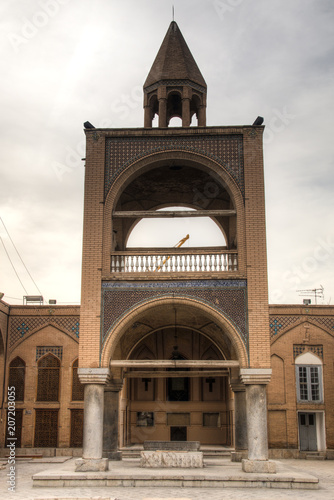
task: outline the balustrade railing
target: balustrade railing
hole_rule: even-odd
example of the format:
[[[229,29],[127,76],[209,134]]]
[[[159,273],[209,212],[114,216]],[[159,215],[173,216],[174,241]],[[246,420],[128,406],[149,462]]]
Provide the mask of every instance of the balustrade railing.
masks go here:
[[[164,273],[217,272],[238,271],[238,254],[234,251],[197,251],[189,253],[171,250],[170,252],[160,251],[145,252],[137,251],[115,252],[111,253],[111,273]]]

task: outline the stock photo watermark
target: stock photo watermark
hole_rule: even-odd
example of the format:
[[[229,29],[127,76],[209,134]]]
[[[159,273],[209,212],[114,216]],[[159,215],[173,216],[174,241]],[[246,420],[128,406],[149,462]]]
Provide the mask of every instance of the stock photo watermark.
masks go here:
[[[85,155],[85,151],[86,145],[85,138],[84,138],[78,142],[75,148],[67,146],[65,150],[64,156],[64,160],[61,162],[55,160],[51,163],[51,167],[57,177],[58,181],[62,182],[65,174],[70,174],[82,166]],[[104,119],[99,123],[97,128],[112,128],[113,125],[110,119]]]
[[[111,111],[114,115],[118,115],[121,120],[126,120],[130,115],[132,111],[142,105],[143,97],[143,91],[141,86],[135,86],[129,94],[122,94],[120,98],[113,101],[111,105]]]
[[[57,15],[61,7],[62,6],[67,4],[72,0],[40,0],[38,3],[39,7],[30,18],[23,18],[20,28],[17,32],[12,32],[7,35],[10,43],[15,52],[18,53],[21,46],[26,44],[38,34],[39,30],[48,25],[49,21]]]
[[[7,424],[7,441],[6,448],[8,448],[9,454],[8,460],[9,470],[7,477],[8,491],[15,492],[16,484],[16,443],[17,439],[16,435],[15,416],[15,388],[16,387],[12,386],[8,388],[8,401]]]
[[[58,180],[62,183],[64,175],[72,173],[77,169],[82,166],[82,162],[85,156],[85,139],[78,142],[75,148],[67,146],[65,150],[63,162],[53,160],[51,166]],[[116,118],[122,120],[126,120],[134,110],[142,105],[142,88],[139,86],[135,86],[129,93],[121,95],[120,99],[116,99],[110,104],[111,115]],[[103,119],[98,124],[96,128],[113,128],[115,125],[111,119]]]
[[[292,266],[290,270],[286,271],[282,276],[282,281],[288,284],[288,290],[296,292],[298,287],[304,286],[304,284],[311,280],[314,273],[318,272],[321,266],[327,263],[328,259],[334,256],[334,235],[330,235],[325,239],[320,237],[317,241],[317,244],[310,255],[304,258],[299,265]],[[275,302],[284,300],[284,293],[282,289],[275,289],[271,294],[271,301]]]
[[[221,20],[224,20],[226,16],[227,15],[234,11],[236,7],[240,6],[244,1],[245,0],[213,0],[213,5],[218,15]]]
[[[263,140],[264,145],[270,144],[274,139],[276,135],[284,131],[291,123],[296,117],[296,115],[291,114],[287,109],[285,105],[282,110],[274,108],[272,111],[272,115],[267,124],[264,131]]]

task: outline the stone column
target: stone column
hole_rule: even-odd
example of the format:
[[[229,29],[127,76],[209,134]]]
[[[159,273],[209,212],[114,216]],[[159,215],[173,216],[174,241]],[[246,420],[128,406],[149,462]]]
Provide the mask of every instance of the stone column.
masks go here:
[[[81,383],[85,384],[84,391],[84,421],[83,444],[83,458],[76,461],[76,471],[103,471],[108,470],[108,458],[102,458],[103,444],[103,423],[104,401],[104,384],[109,380],[110,376],[109,368],[78,368],[78,375]]]
[[[204,105],[200,105],[198,112],[198,126],[202,127],[206,126],[206,106]]]
[[[261,472],[272,473],[276,473],[276,468],[275,463],[268,460],[267,414],[266,391],[266,386],[269,382],[271,377],[271,369],[250,369],[240,369],[240,377],[242,381],[246,386],[247,429],[248,439],[248,460],[242,460],[242,467],[245,472],[252,472],[257,473]]]
[[[182,100],[182,127],[189,127],[191,123],[190,108],[190,98],[184,97]]]
[[[144,128],[152,128],[152,111],[150,106],[149,105],[145,105],[147,106],[144,106]]]
[[[119,393],[123,385],[123,380],[113,380],[104,387],[104,408],[103,431],[103,457],[107,458],[110,460],[122,460],[122,455],[120,451],[118,451],[119,407]]]
[[[235,452],[231,452],[231,458],[232,462],[241,462],[243,459],[248,457],[248,453],[247,448],[248,448],[247,433],[247,421],[246,398],[246,389],[244,384],[238,379],[234,379],[230,379],[230,384],[231,388],[234,393],[234,412],[235,434]]]
[[[159,121],[158,125],[160,128],[164,128],[167,127],[167,100],[166,98],[162,98],[160,99],[159,100]]]

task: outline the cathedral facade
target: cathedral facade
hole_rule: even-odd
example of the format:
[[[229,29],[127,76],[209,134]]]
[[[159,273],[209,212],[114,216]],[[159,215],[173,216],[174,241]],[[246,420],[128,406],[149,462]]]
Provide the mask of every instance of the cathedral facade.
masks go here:
[[[121,458],[121,449],[150,440],[173,441],[199,441],[203,444],[220,445],[233,449],[233,460],[249,459],[252,463],[267,463],[269,457],[299,457],[312,452],[332,457],[334,448],[333,381],[334,308],[330,306],[268,305],[268,296],[262,135],[264,129],[260,120],[246,126],[206,126],[207,85],[177,25],[172,21],[144,85],[144,127],[133,129],[98,129],[86,126],[86,158],[81,307],[10,306],[1,301],[0,327],[2,336],[1,370],[3,374],[1,446],[5,447],[6,429],[7,387],[16,386],[16,425],[21,448],[25,450],[54,450],[58,453],[79,455],[87,466],[100,469]],[[173,248],[135,248],[127,244],[134,228],[144,219],[170,219],[198,217],[214,221],[225,243],[219,246],[182,246],[188,235]],[[174,116],[181,120],[182,127],[169,127]],[[155,115],[159,126],[153,127]]]

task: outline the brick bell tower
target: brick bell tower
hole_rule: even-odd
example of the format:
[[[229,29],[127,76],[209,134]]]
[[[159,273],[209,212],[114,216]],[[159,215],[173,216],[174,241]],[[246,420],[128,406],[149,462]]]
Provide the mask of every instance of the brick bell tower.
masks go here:
[[[207,85],[175,21],[172,21],[144,85],[144,127],[133,129],[104,129],[86,128],[86,161],[79,364],[79,378],[85,385],[83,458],[77,462],[77,470],[102,470],[108,468],[108,460],[120,459],[119,446],[151,439],[179,439],[172,428],[183,429],[182,439],[235,445],[235,460],[244,458],[243,469],[248,472],[273,472],[273,464],[268,461],[266,388],[271,376],[262,141],[263,129],[260,125],[206,127],[206,105]],[[127,245],[132,230],[142,219],[205,217],[215,222],[226,242],[219,247],[131,248]],[[206,420],[214,421],[214,415],[226,416],[225,423],[214,430],[205,429]],[[170,128],[169,123],[174,116],[182,119],[182,126]],[[159,120],[158,127],[151,127],[156,114]],[[168,381],[178,380],[178,390]],[[208,404],[214,409],[207,414]]]

